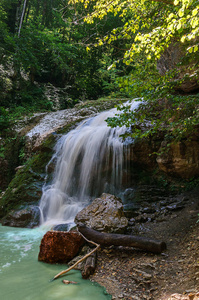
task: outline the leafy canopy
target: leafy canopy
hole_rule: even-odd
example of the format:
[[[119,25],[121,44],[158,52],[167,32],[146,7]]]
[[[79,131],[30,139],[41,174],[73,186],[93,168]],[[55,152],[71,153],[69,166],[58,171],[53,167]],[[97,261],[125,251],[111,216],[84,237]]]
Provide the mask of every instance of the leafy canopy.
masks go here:
[[[91,6],[92,12],[83,18],[85,21],[92,24],[96,18],[102,19],[112,14],[120,16],[123,22],[123,26],[115,27],[110,33],[102,37],[98,37],[98,41],[95,46],[107,43],[111,45],[115,40],[122,39],[126,41],[126,50],[124,54],[123,61],[127,65],[133,67],[129,74],[118,79],[118,83],[122,90],[131,97],[141,97],[143,101],[138,110],[134,112],[127,106],[118,109],[123,110],[117,117],[108,119],[108,124],[113,127],[119,125],[119,126],[137,124],[130,133],[134,138],[139,137],[143,138],[151,135],[161,130],[168,141],[173,140],[179,140],[194,132],[199,121],[199,99],[198,95],[181,95],[176,92],[176,86],[180,85],[183,79],[176,80],[176,75],[180,70],[171,70],[161,77],[156,68],[156,62],[165,50],[171,44],[177,43],[181,44],[185,55],[180,64],[184,63],[190,66],[190,72],[185,72],[187,77],[191,76],[198,80],[198,76],[199,22],[199,5],[198,0],[158,0],[154,1],[142,0],[127,0],[129,1],[115,0],[112,1],[106,0],[95,1],[91,0],[71,0],[70,2],[74,5],[79,2],[84,3],[85,7]],[[116,61],[111,67],[117,67],[119,61]],[[189,64],[192,60],[193,64]]]
[[[174,0],[174,2],[169,0],[158,0],[154,1],[142,0],[132,0],[128,1],[114,0],[113,1],[105,0],[96,1],[90,0],[71,0],[70,2],[74,5],[79,2],[84,3],[84,7],[92,6],[93,11],[84,18],[85,21],[92,24],[96,18],[102,19],[111,13],[118,15],[124,20],[124,25],[113,29],[110,35],[105,36],[97,42],[100,45],[106,42],[110,43],[116,39],[120,38],[124,38],[132,42],[129,48],[126,52],[125,57],[131,60],[134,55],[143,51],[147,54],[148,59],[151,59],[152,55],[159,59],[161,53],[164,49],[171,41],[172,39],[177,37],[182,43],[193,41],[192,45],[186,47],[189,52],[198,52],[198,41],[196,38],[199,34],[199,5],[197,0]]]

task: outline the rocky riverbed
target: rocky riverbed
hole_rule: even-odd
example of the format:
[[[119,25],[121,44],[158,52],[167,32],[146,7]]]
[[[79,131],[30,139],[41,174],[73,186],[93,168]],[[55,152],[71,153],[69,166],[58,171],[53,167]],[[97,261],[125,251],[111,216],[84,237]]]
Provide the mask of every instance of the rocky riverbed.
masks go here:
[[[199,289],[199,223],[197,223],[199,210],[199,190],[176,196],[162,197],[162,200],[158,202],[143,203],[141,207],[132,211],[132,216],[129,215],[129,225],[128,229],[129,233],[136,234],[160,240],[165,241],[167,245],[167,249],[161,254],[154,254],[132,248],[114,247],[105,248],[98,252],[97,268],[91,280],[96,281],[106,287],[107,292],[112,295],[112,299],[135,300],[155,300],[198,299],[197,292]]]

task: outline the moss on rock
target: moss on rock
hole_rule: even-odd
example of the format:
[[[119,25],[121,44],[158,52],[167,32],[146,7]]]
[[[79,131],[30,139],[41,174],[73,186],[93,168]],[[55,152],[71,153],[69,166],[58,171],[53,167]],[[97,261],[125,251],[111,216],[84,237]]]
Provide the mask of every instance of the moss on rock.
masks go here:
[[[45,176],[45,168],[52,155],[53,149],[56,139],[51,137],[43,143],[43,147],[28,160],[25,165],[20,167],[17,171],[14,177],[10,183],[5,193],[0,200],[0,216],[2,217],[8,214],[12,209],[18,209],[21,205],[26,204],[30,204],[37,203],[41,196],[42,186],[44,182]]]

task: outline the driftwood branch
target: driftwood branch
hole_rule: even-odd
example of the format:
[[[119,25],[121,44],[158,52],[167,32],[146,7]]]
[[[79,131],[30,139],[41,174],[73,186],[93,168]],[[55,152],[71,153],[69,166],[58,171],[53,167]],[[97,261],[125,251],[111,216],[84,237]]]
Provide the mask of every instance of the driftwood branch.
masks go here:
[[[85,237],[84,236],[82,233],[80,233],[85,240],[90,243],[95,245],[97,247],[83,257],[77,261],[77,262],[67,269],[62,271],[56,275],[54,277],[51,281],[52,281],[63,275],[67,273],[71,270],[75,268],[79,263],[86,259],[94,253],[100,248],[100,245],[94,242],[89,240]]]
[[[155,253],[160,253],[164,250],[166,249],[166,243],[161,241],[159,241],[144,237],[131,235],[116,234],[106,233],[102,233],[92,229],[85,226],[79,226],[78,229],[81,234],[90,240],[94,241],[102,246],[109,246],[113,245],[118,246],[123,246],[139,248],[140,249]]]

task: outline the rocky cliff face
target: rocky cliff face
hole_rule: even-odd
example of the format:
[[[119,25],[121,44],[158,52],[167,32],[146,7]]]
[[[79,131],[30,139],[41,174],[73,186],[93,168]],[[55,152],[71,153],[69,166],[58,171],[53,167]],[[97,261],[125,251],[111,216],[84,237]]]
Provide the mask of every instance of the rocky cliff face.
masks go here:
[[[165,173],[170,176],[174,176],[179,177],[186,179],[189,179],[199,175],[199,140],[186,140],[171,145],[168,152],[161,155],[156,158],[159,169]]]
[[[17,168],[16,173],[5,192],[0,199],[0,217],[4,219],[2,221],[5,225],[16,226],[27,226],[29,227],[38,225],[39,220],[38,216],[32,219],[31,211],[34,213],[41,195],[42,188],[45,178],[46,166],[52,156],[55,143],[61,132],[66,132],[78,123],[79,119],[76,114],[74,119],[67,119],[66,115],[62,120],[63,124],[59,125],[57,129],[57,124],[41,136],[37,135],[36,129],[31,128],[31,132],[36,132],[36,135],[32,134],[32,142],[29,134],[24,151],[29,158],[24,166]],[[165,142],[163,136],[154,136],[149,139],[145,139],[132,143],[126,154],[128,167],[126,172],[123,176],[124,187],[132,188],[141,183],[143,184],[143,177],[140,176],[141,173],[146,175],[151,182],[154,177],[153,184],[156,183],[157,177],[163,174],[171,180],[177,178],[188,180],[199,175],[199,138],[196,134],[194,137],[181,141],[175,144],[171,143],[167,152],[162,151]],[[87,109],[81,111],[80,120],[87,117],[91,114],[95,113],[95,110]],[[49,176],[50,181],[53,169],[53,163],[48,168]],[[7,164],[5,160],[1,160],[1,164],[7,171]],[[0,176],[1,181],[3,182],[3,176]],[[31,207],[31,209],[27,209],[27,205]],[[157,155],[158,152],[162,154]]]
[[[199,175],[199,139],[194,138],[185,140],[175,143],[171,143],[169,147],[165,149],[167,143],[158,139],[148,140],[143,140],[137,143],[131,145],[131,153],[129,159],[131,161],[132,165],[142,169],[148,170],[149,173],[157,170],[160,174],[161,172],[171,178],[175,178],[190,179],[194,177]],[[158,154],[150,155],[155,152],[156,153],[162,153],[157,155]]]

